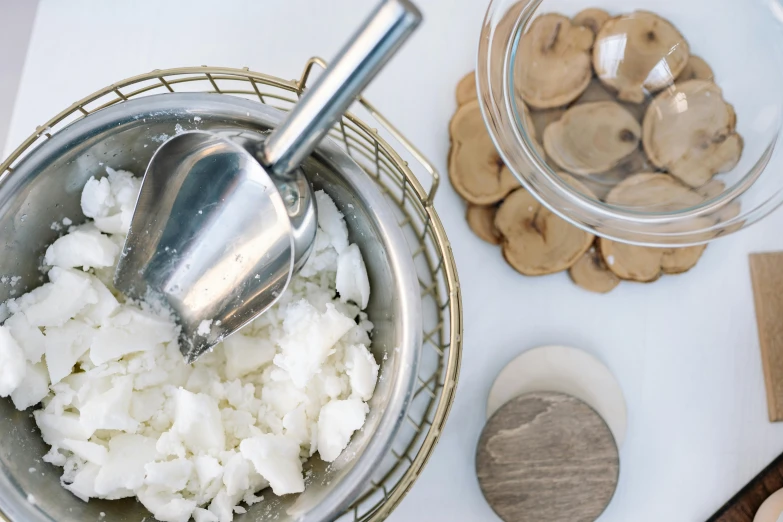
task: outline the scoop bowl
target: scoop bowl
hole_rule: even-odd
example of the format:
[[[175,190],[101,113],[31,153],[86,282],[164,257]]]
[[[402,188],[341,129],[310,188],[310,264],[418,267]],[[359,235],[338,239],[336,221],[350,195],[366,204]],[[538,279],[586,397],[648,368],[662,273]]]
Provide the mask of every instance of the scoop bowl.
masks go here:
[[[160,301],[177,315],[180,326],[180,348],[188,363],[273,305],[283,293],[296,269],[303,265],[311,248],[317,227],[313,193],[300,169],[275,183],[250,151],[262,138],[252,139],[251,133],[244,133],[238,143],[230,138],[202,131],[188,131],[170,138],[155,152],[145,174],[128,236],[114,278],[116,288],[133,299]]]

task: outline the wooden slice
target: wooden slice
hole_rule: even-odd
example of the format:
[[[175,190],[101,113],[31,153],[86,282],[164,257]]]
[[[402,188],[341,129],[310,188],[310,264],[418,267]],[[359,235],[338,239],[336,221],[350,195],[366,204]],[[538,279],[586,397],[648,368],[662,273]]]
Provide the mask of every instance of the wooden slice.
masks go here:
[[[783,313],[783,253],[778,252],[758,253],[749,255],[751,277],[755,304],[755,309],[767,395],[768,413],[771,422],[783,421],[783,323],[780,318]]]
[[[607,425],[595,411],[579,400],[565,394],[546,392],[538,392],[518,397],[508,402],[493,415],[484,428],[477,449],[476,466],[479,483],[483,494],[495,513],[506,522],[592,522],[602,513],[611,500],[617,485],[619,470],[619,459],[617,446]]]

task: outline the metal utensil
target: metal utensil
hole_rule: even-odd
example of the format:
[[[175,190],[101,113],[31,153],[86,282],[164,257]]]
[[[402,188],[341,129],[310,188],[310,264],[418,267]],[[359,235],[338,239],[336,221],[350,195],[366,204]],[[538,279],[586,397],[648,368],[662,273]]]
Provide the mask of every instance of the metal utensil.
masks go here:
[[[305,262],[316,232],[314,201],[309,186],[298,167],[363,89],[420,23],[422,14],[407,0],[384,0],[314,85],[306,92],[287,119],[264,140],[237,141],[201,132],[183,133],[166,142],[154,155],[146,171],[128,236],[115,275],[115,286],[134,299],[159,299],[176,313],[181,327],[180,348],[188,363],[268,309],[282,294],[296,270]]]

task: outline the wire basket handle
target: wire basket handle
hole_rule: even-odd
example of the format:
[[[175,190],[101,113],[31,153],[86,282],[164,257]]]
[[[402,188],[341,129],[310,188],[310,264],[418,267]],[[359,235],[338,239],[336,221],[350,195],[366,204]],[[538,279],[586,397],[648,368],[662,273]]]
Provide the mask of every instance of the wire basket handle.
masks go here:
[[[425,194],[424,198],[426,206],[432,206],[440,184],[440,174],[422,152],[418,149],[385,117],[368,101],[361,95],[356,99],[390,135],[408,151],[424,168],[431,178],[431,185],[429,191],[425,191],[418,178],[409,168],[407,162],[403,161],[412,179],[416,180],[420,184],[416,189]],[[318,66],[325,70],[328,62],[319,57],[311,57],[306,63],[300,78],[296,81],[297,93],[299,97],[306,88],[314,66]]]

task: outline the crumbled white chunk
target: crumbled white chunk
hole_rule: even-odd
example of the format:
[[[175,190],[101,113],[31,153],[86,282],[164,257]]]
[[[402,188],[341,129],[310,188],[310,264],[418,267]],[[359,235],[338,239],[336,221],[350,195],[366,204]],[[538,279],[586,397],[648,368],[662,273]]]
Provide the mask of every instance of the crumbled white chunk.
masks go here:
[[[95,226],[101,231],[108,234],[125,235],[127,234],[130,227],[132,217],[132,213],[122,212],[111,216],[95,218]]]
[[[44,364],[40,363],[33,364],[27,361],[25,376],[19,385],[15,388],[11,394],[12,400],[16,409],[20,410],[24,410],[39,403],[46,397],[49,392],[49,382],[48,373]]]
[[[83,212],[86,216],[91,218],[106,217],[116,204],[112,194],[110,182],[107,178],[96,179],[93,176],[86,184],[82,192],[81,199],[81,207]]]
[[[299,458],[299,444],[295,441],[282,435],[264,434],[243,440],[240,445],[242,456],[252,462],[257,472],[269,482],[273,492],[277,495],[282,495],[304,491],[304,480],[302,474],[302,464]]]
[[[32,363],[36,363],[40,362],[45,350],[44,336],[40,329],[31,325],[23,312],[19,312],[10,317],[5,321],[4,325],[10,332],[12,336],[24,350],[26,359]]]
[[[96,303],[89,305],[82,310],[79,315],[89,323],[95,326],[100,326],[105,324],[109,318],[120,306],[119,302],[103,282],[96,277],[90,275],[90,281],[96,293],[97,299]]]
[[[140,180],[127,171],[116,171],[107,167],[108,177],[99,179],[91,178],[87,183],[82,193],[81,204],[83,213],[88,217],[93,218],[96,227],[104,233],[125,235],[128,231],[132,218],[133,211],[140,186]]]
[[[63,378],[71,373],[74,366],[79,359],[89,348],[96,333],[95,329],[83,321],[72,319],[59,327],[47,328],[45,332],[45,355],[51,383],[56,384]]]
[[[196,334],[204,337],[208,336],[211,330],[212,320],[204,320],[199,323]]]
[[[295,440],[300,444],[301,444],[307,441],[310,435],[309,431],[310,427],[307,416],[305,405],[301,405],[293,410],[288,412],[283,416],[282,425],[286,436]]]
[[[155,517],[159,522],[187,522],[191,517],[193,512],[196,507],[196,502],[192,500],[186,500],[180,495],[158,490],[154,488],[149,487],[147,488],[142,488],[136,493],[141,502]]]
[[[101,326],[97,332],[90,348],[90,359],[96,366],[131,353],[146,351],[150,351],[163,344],[172,342],[177,336],[176,326],[163,318],[127,305],[124,307]]]
[[[114,265],[120,248],[110,239],[98,231],[85,231],[77,229],[58,239],[47,249],[44,260],[47,265],[65,268],[81,267],[85,270],[95,267],[109,267]]]
[[[166,399],[163,390],[155,386],[154,388],[137,390],[132,394],[130,408],[130,414],[137,422],[142,423],[146,422],[153,418],[162,408]]]
[[[259,496],[255,495],[251,490],[248,490],[243,497],[242,501],[249,506],[251,506],[264,500],[264,495]]]
[[[192,474],[194,466],[192,461],[184,458],[178,458],[170,461],[152,462],[145,465],[146,476],[145,477],[145,483],[166,491],[175,492],[185,489],[186,485]]]
[[[217,516],[205,509],[200,508],[196,508],[193,512],[193,518],[195,522],[220,522]]]
[[[215,496],[208,508],[209,512],[216,516],[219,522],[229,522],[233,520],[233,508],[238,502],[241,497],[228,495],[224,487]]]
[[[346,400],[333,400],[322,407],[319,416],[317,433],[318,439],[318,453],[325,462],[333,462],[347,446],[353,433],[362,427],[369,409],[365,403],[358,399],[350,399]]]
[[[332,351],[337,341],[355,325],[354,321],[343,315],[331,304],[326,304],[326,312],[322,314],[306,300],[301,300],[288,308],[284,326],[285,336],[278,342],[281,352],[274,357],[274,363],[289,373],[291,379],[296,386],[303,388],[318,371]]]
[[[168,456],[176,456],[181,458],[186,456],[187,451],[178,433],[170,430],[160,435],[156,443],[156,449],[161,455]]]
[[[228,495],[235,495],[248,489],[250,485],[250,464],[241,453],[237,453],[228,459],[223,470],[223,481]]]
[[[275,345],[269,340],[250,337],[237,333],[224,340],[222,344],[226,358],[226,376],[230,379],[235,379],[256,371],[273,360],[276,350]]]
[[[194,394],[182,388],[178,389],[176,397],[176,410],[174,423],[172,430],[181,437],[186,447],[195,453],[204,452],[216,452],[223,451],[225,447],[225,435],[220,414],[216,400],[211,396],[204,394]]]
[[[350,381],[352,392],[364,401],[368,401],[372,396],[378,379],[379,367],[374,358],[364,345],[348,345],[344,362]]]
[[[95,491],[100,495],[107,495],[120,490],[135,490],[141,487],[144,482],[146,464],[155,461],[158,455],[155,446],[155,440],[141,435],[121,433],[112,437],[109,442],[109,451],[106,462],[100,469],[95,480]]]
[[[61,442],[62,448],[72,452],[77,456],[86,461],[101,466],[105,464],[108,456],[108,451],[106,447],[93,442],[70,439],[63,439]]]
[[[305,457],[320,453],[323,460],[333,460],[348,443],[352,433],[362,425],[379,370],[369,350],[372,325],[361,310],[369,296],[366,271],[358,247],[349,243],[345,221],[325,192],[318,193],[318,228],[312,255],[276,305],[192,365],[185,364],[178,346],[179,329],[173,318],[150,303],[130,301],[117,294],[112,284],[114,265],[130,224],[141,182],[126,172],[107,169],[107,178],[90,180],[82,193],[83,212],[93,220],[70,228],[67,234],[48,249],[46,262],[53,265],[43,286],[0,305],[0,391],[7,391],[19,410],[41,403],[33,414],[44,441],[50,446],[42,461],[63,467],[61,483],[81,500],[135,497],[161,522],[229,522],[265,497],[255,493],[269,487],[280,495],[304,491],[302,467]],[[204,336],[220,323],[207,320],[199,328]],[[0,276],[1,284],[17,285],[19,276]]]
[[[83,501],[88,502],[90,498],[99,496],[95,489],[95,480],[100,469],[100,467],[92,463],[87,463],[76,475],[71,484],[63,484],[63,486]]]
[[[0,325],[0,397],[7,397],[23,382],[27,369],[24,352],[6,327]]]
[[[196,474],[202,489],[206,489],[209,485],[211,483],[217,479],[222,477],[223,468],[217,459],[214,457],[203,455],[201,455],[195,458],[195,468]]]
[[[45,442],[51,446],[61,447],[63,439],[70,439],[87,441],[92,436],[92,432],[88,432],[79,421],[79,416],[74,413],[65,413],[58,415],[47,413],[42,410],[36,410],[34,414],[36,421]]]
[[[361,309],[365,309],[368,305],[370,294],[370,286],[367,271],[359,249],[355,243],[348,247],[339,255],[336,279],[336,289],[342,301],[351,301],[357,304]]]
[[[315,192],[316,201],[318,212],[318,225],[329,237],[331,244],[338,254],[348,247],[348,235],[347,228],[342,215],[337,208],[333,200],[323,191],[321,190]]]
[[[138,423],[130,414],[130,410],[133,387],[133,376],[122,376],[113,380],[110,388],[104,392],[91,398],[80,406],[80,421],[88,431],[95,431],[100,429],[124,431],[134,433],[138,427]]]
[[[80,312],[88,305],[97,303],[98,298],[89,276],[83,272],[54,266],[48,273],[51,283],[46,284],[30,293],[33,298],[29,304],[25,303],[21,308],[31,325],[41,327],[52,327],[61,326]]]

